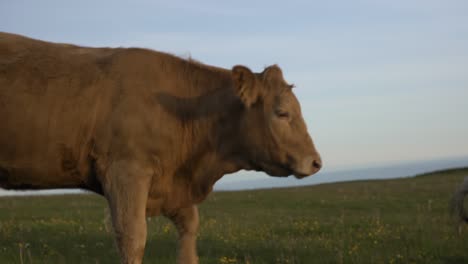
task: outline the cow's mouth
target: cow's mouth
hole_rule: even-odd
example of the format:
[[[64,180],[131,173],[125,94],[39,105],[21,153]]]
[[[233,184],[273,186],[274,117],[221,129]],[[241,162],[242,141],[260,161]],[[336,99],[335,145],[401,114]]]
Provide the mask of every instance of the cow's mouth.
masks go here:
[[[304,178],[308,176],[310,176],[310,174],[308,174],[300,172],[294,172],[294,177],[298,179],[300,179]]]

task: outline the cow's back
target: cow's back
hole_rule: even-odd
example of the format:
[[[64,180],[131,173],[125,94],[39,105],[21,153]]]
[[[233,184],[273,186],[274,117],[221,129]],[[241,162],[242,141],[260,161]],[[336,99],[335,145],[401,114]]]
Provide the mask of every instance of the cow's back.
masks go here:
[[[75,187],[86,183],[89,171],[89,157],[97,124],[102,123],[109,109],[111,93],[111,80],[105,77],[106,59],[113,52],[109,49],[93,49],[61,44],[56,44],[38,41],[11,34],[0,33],[0,187],[9,188],[30,188]]]

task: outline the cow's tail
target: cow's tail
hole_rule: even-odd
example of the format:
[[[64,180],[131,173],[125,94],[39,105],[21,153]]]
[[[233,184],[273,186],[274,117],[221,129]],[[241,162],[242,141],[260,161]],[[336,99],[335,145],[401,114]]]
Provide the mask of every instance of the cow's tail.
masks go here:
[[[461,186],[457,190],[452,198],[451,204],[452,214],[461,222],[463,222],[468,223],[468,217],[465,211],[464,205],[464,201],[465,197],[468,193],[468,177],[466,177],[463,182]]]

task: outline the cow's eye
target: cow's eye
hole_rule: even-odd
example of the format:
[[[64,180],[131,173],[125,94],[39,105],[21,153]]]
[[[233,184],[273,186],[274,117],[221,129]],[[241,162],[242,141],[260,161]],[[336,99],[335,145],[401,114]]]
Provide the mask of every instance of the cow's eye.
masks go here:
[[[276,113],[277,117],[284,119],[289,119],[290,117],[290,116],[289,112],[281,110],[277,110]]]

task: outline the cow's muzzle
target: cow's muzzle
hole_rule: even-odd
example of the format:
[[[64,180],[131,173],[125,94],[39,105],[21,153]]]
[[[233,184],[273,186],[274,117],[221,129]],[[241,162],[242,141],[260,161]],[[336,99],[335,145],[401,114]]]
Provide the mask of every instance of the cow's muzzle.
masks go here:
[[[294,169],[294,176],[299,179],[309,176],[310,176],[318,172],[322,167],[322,161],[320,155],[317,153],[316,155],[312,155],[304,157],[303,159],[296,163],[296,165]]]

